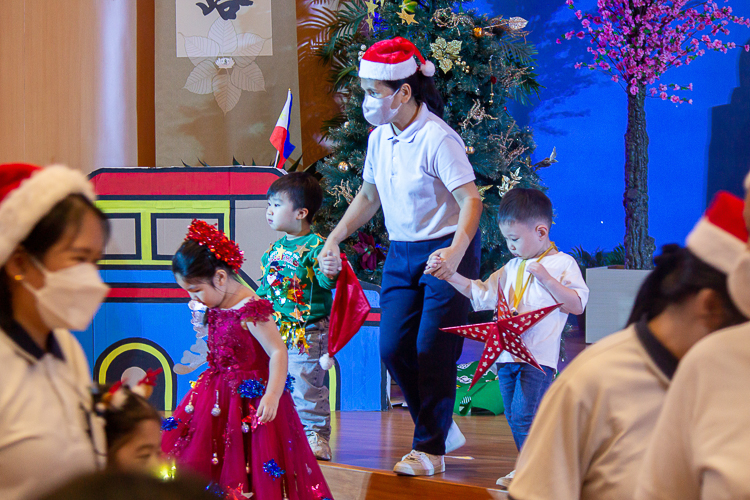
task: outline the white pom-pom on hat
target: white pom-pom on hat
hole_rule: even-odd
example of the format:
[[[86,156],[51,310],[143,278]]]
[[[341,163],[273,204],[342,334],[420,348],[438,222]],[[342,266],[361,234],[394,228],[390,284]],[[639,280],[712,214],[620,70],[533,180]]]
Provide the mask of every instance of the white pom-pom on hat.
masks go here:
[[[401,37],[396,37],[391,39],[380,41],[374,44],[364,53],[360,62],[359,77],[369,79],[384,81],[394,81],[404,79],[414,74],[419,70],[424,75],[430,77],[435,74],[435,67],[433,63],[425,59],[415,45],[410,41]],[[419,60],[420,65],[418,67],[415,57]]]
[[[330,370],[334,365],[334,361],[332,357],[327,353],[320,357],[319,363],[324,370]]]
[[[428,60],[427,60],[421,65],[420,70],[424,76],[429,77],[431,77],[435,75],[436,69],[434,63]]]

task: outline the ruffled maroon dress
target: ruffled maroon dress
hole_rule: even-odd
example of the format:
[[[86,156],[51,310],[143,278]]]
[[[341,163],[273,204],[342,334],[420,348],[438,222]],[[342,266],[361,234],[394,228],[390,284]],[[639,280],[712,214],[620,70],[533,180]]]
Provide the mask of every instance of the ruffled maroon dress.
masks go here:
[[[269,321],[273,312],[271,303],[262,299],[252,299],[231,309],[209,309],[206,314],[209,352],[207,358],[209,366],[163,426],[162,451],[176,461],[178,471],[188,469],[233,492],[235,496],[252,492],[255,499],[323,500],[332,496],[309,445],[289,392],[289,382],[280,399],[276,418],[271,422],[259,425],[254,416],[269,378],[269,357],[255,337],[241,325],[244,319],[248,324]]]

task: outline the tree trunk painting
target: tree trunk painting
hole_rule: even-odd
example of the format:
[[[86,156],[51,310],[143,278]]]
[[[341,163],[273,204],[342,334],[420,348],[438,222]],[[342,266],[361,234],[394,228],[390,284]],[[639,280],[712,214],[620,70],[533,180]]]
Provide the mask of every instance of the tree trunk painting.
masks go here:
[[[625,139],[625,189],[623,203],[626,212],[625,227],[625,269],[653,269],[654,240],[648,233],[648,137],[646,129],[645,101],[646,90],[644,85],[639,85],[638,91],[635,95],[628,93],[628,118]]]

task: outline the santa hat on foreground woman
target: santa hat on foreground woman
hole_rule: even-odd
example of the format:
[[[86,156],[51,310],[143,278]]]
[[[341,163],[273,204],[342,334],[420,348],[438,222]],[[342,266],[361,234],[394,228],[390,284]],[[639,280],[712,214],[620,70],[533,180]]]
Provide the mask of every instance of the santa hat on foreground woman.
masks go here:
[[[709,207],[688,236],[686,242],[687,248],[700,259],[715,268],[727,274],[729,294],[734,304],[745,316],[750,317],[750,281],[744,279],[744,283],[739,280],[738,272],[750,278],[750,255],[747,251],[748,231],[743,215],[745,204],[743,200],[727,192],[721,191],[716,194]]]
[[[61,165],[55,165],[44,168],[29,164],[18,163],[0,165],[0,265],[4,265],[17,247],[26,238],[41,219],[58,203],[71,194],[79,194],[94,202],[95,194],[92,186],[88,179],[80,172]]]

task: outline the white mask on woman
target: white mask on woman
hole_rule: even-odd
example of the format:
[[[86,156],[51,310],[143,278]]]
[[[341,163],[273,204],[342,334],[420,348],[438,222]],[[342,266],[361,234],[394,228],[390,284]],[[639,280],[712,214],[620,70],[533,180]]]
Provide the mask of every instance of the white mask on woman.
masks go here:
[[[395,109],[391,108],[392,103],[400,89],[390,96],[379,98],[374,97],[369,95],[365,95],[362,106],[364,116],[368,122],[375,126],[377,126],[389,123],[395,118],[402,104],[401,102]]]
[[[24,280],[23,285],[36,297],[39,314],[46,326],[51,329],[62,328],[79,331],[84,330],[88,327],[102,302],[108,293],[109,287],[103,283],[98,270],[94,264],[88,263],[82,263],[53,272],[45,269],[43,265],[34,259],[35,266],[43,273],[45,282],[42,288],[36,290]]]

